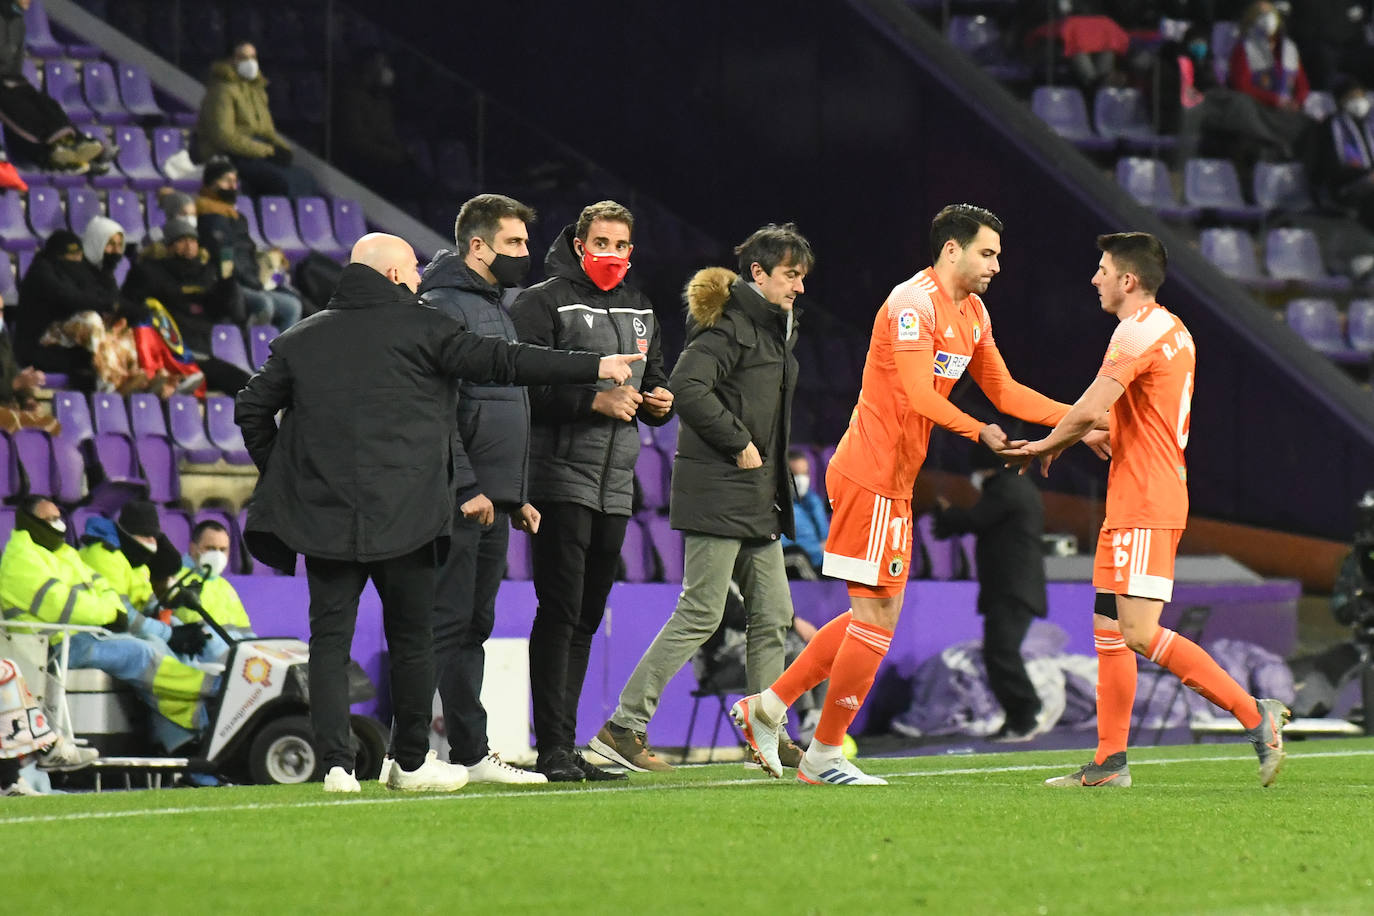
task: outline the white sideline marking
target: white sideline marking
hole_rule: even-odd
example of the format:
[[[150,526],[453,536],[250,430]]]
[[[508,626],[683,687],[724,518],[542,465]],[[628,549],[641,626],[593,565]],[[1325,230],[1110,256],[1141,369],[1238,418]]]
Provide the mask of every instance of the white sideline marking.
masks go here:
[[[689,783],[651,784],[636,784],[620,787],[542,790],[514,790],[476,794],[463,793],[400,795],[355,799],[344,796],[313,801],[274,803],[248,803],[226,806],[213,805],[189,807],[136,809],[101,812],[90,811],[59,814],[0,818],[0,826],[207,813],[218,814],[232,812],[455,801],[473,802],[490,799],[526,798],[707,788],[754,784],[763,785],[789,782],[754,777]],[[925,770],[877,774],[887,778],[896,778],[1008,773],[1063,769],[1068,763],[1052,763]],[[1162,758],[1130,761],[1132,766],[1138,766],[1245,761],[1250,757],[1244,753],[1190,758]],[[1374,756],[1374,749],[1302,753],[1290,753],[1289,759],[1306,759]]]

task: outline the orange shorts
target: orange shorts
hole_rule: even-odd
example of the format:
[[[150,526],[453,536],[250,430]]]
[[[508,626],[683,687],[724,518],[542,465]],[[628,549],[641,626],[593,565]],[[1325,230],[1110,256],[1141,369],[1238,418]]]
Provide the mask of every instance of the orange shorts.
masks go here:
[[[825,549],[822,572],[826,575],[849,582],[848,595],[860,597],[891,597],[903,593],[908,578],[912,551],[912,520],[910,499],[893,499],[879,495],[859,485],[833,470],[827,470],[826,487],[833,513]]]
[[[1166,601],[1171,601],[1176,553],[1183,529],[1144,529],[1140,528],[1108,529],[1104,527],[1100,533],[1094,565],[1093,585],[1098,589],[1120,595]]]

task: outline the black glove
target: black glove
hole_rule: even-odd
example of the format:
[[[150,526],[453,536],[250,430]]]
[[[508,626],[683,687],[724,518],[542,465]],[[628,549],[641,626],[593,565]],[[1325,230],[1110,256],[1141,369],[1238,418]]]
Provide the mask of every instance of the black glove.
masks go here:
[[[126,612],[121,610],[117,612],[115,619],[105,625],[105,629],[117,633],[123,633],[128,631],[128,618]]]
[[[171,635],[168,640],[168,646],[177,655],[195,656],[203,649],[208,639],[200,624],[183,624],[173,628]]]
[[[293,159],[293,152],[288,148],[280,146],[275,146],[273,152],[268,158],[273,164],[281,166],[291,166]]]

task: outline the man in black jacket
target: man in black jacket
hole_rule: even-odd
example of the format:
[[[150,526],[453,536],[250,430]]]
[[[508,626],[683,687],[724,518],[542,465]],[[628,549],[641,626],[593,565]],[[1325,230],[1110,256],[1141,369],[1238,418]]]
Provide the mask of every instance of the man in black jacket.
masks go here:
[[[937,538],[973,532],[977,537],[975,554],[979,587],[977,610],[983,617],[983,653],[991,690],[1005,711],[1005,722],[992,739],[1011,742],[1027,741],[1044,730],[1046,723],[1039,720],[1042,704],[1021,660],[1020,647],[1035,617],[1046,617],[1047,611],[1042,541],[1044,514],[1042,498],[1031,477],[1005,467],[1005,462],[980,442],[973,447],[972,460],[974,486],[982,491],[979,501],[969,508],[954,507],[941,498],[936,516]],[[1005,426],[1009,439],[1023,438],[1017,424]]]
[[[787,463],[791,402],[797,379],[795,297],[804,291],[803,279],[815,263],[811,247],[794,225],[767,225],[736,247],[741,275],[720,267],[699,271],[687,286],[688,343],[669,380],[681,422],[673,474],[670,513],[671,527],[686,532],[683,587],[675,610],[636,667],[622,691],[616,711],[591,742],[592,749],[638,772],[672,769],[649,750],[645,732],[666,684],[720,626],[732,577],[739,583],[748,615],[746,669],[750,693],[760,691],[784,672],[784,639],[794,617],[780,537],[794,535],[791,480]],[[779,750],[795,767],[802,752],[784,740]]]
[[[311,599],[309,687],[312,725],[325,772],[326,792],[359,792],[350,742],[346,669],[361,589],[373,578],[381,598],[390,657],[395,759],[387,785],[394,789],[452,791],[467,783],[465,768],[425,757],[434,684],[431,621],[436,567],[447,551],[453,509],[451,477],[456,381],[461,378],[537,383],[588,381],[600,376],[623,382],[639,357],[553,352],[473,335],[417,299],[419,277],[413,249],[398,237],[375,233],[358,240],[329,307],[273,340],[268,361],[237,397],[235,418],[261,475],[248,514],[245,539],[254,556],[274,568],[293,572],[297,553],[304,553]],[[283,410],[280,431],[273,418]]]
[[[490,750],[487,740],[487,716],[480,699],[485,661],[483,645],[492,633],[497,593],[505,570],[510,524],[533,535],[539,529],[539,514],[527,501],[529,402],[524,386],[462,380],[457,408],[458,437],[454,453],[459,472],[455,479],[456,505],[449,556],[439,573],[434,604],[434,651],[436,675],[452,762],[466,766],[471,782],[545,783],[544,775],[509,766]],[[440,250],[427,267],[419,287],[421,298],[473,334],[517,342],[515,327],[502,304],[503,290],[520,285],[529,269],[527,224],[535,218],[531,208],[498,194],[482,194],[463,204],[455,224],[455,250]]]
[[[533,575],[538,604],[530,641],[531,683],[539,771],[553,781],[614,778],[574,752],[577,709],[594,634],[599,627],[617,568],[632,503],[634,469],[641,446],[635,421],[662,426],[672,413],[673,395],[667,390],[657,321],[647,297],[622,282],[631,262],[633,215],[617,202],[603,201],[584,208],[575,226],[566,227],[552,245],[544,263],[549,278],[523,292],[512,306],[512,318],[522,342],[611,353],[634,349],[646,356],[626,385],[531,386],[530,498],[541,514],[539,534],[532,540]]]

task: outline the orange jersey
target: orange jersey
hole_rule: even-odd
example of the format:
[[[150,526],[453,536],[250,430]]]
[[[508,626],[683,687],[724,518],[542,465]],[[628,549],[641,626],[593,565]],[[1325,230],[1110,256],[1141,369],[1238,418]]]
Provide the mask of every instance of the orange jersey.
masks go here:
[[[1104,528],[1184,529],[1188,511],[1187,474],[1184,453],[1189,437],[1191,404],[1195,374],[1195,346],[1191,334],[1177,317],[1155,303],[1120,322],[1111,339],[1100,375],[1120,382],[1126,390],[1112,408],[1109,425],[1112,451]]]
[[[928,267],[895,288],[876,315],[858,402],[830,465],[839,473],[879,495],[893,499],[909,499],[927,453],[931,429],[938,424],[975,441],[983,424],[950,404],[947,395],[967,369],[999,410],[1032,422],[1054,426],[1069,408],[1013,381],[993,339],[990,316],[980,297],[972,293],[956,304],[940,284],[933,269]]]

